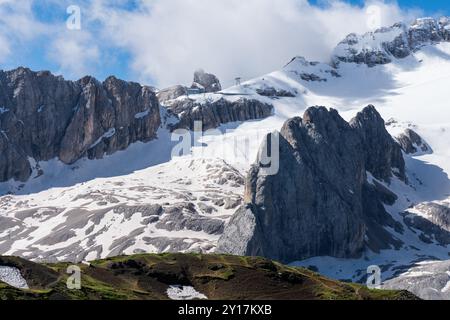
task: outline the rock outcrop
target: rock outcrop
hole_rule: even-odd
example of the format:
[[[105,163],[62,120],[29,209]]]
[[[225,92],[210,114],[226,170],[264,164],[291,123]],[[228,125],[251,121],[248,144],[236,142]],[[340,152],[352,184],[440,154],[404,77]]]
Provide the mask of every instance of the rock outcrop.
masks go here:
[[[257,88],[256,91],[259,95],[273,98],[292,97],[296,97],[297,93],[295,92],[290,91],[282,89],[277,89],[273,87],[268,86],[264,86],[261,88]]]
[[[431,147],[423,140],[421,136],[414,131],[410,129],[406,129],[405,131],[396,138],[402,149],[406,154],[413,154],[422,153],[420,154],[432,153]]]
[[[25,67],[6,72],[0,71],[0,182],[12,179],[24,181],[29,178],[31,171],[30,161],[43,161],[58,158],[65,163],[70,164],[85,156],[92,159],[124,149],[136,141],[148,141],[154,139],[160,124],[159,102],[151,88],[110,77],[102,83],[91,77],[86,77],[76,82],[67,81],[48,72],[33,72]]]
[[[446,204],[434,202],[426,202],[417,205],[411,210],[406,211],[402,214],[406,225],[410,228],[414,229],[418,232],[420,240],[425,243],[436,243],[443,246],[446,246],[450,244],[450,207]]]
[[[365,167],[376,179],[387,181],[392,177],[393,173],[399,178],[404,181],[406,180],[405,169],[405,164],[401,150],[398,144],[391,136],[386,129],[384,121],[373,105],[370,105],[356,115],[350,122],[350,126],[356,130],[362,139],[362,146],[365,158]]]
[[[191,88],[194,88],[199,89],[206,93],[215,92],[222,90],[222,88],[219,80],[215,75],[207,73],[204,71],[200,69],[201,70],[197,70],[194,74],[194,79]]]
[[[368,183],[366,171],[381,180],[389,181],[394,173],[404,180],[404,164],[400,148],[390,136],[384,128],[384,122],[373,106],[368,106],[349,123],[342,119],[336,110],[328,110],[324,107],[314,107],[307,110],[302,118],[293,118],[284,124],[279,139],[279,171],[274,175],[265,174],[264,167],[259,161],[252,167],[247,178],[245,195],[246,205],[239,209],[226,227],[218,245],[218,251],[235,254],[264,256],[286,262],[290,262],[315,256],[358,257],[367,246],[375,251],[393,246],[397,247],[402,244],[382,227],[389,226],[400,231],[397,224],[384,209],[383,203],[392,204],[397,197],[379,183]],[[265,150],[268,146],[264,143],[261,149]]]
[[[167,101],[176,99],[179,97],[188,95],[187,94],[187,88],[184,86],[180,85],[177,85],[161,90],[156,94],[158,99],[161,104],[163,104]]]
[[[390,27],[384,27],[360,36],[355,34],[348,35],[343,41],[339,43],[334,52],[333,59],[334,64],[339,64],[339,62],[348,62],[352,63],[365,64],[371,67],[392,62],[393,58],[405,58],[424,45],[450,40],[450,23],[448,18],[444,17],[438,20],[431,18],[422,18],[415,21],[409,26],[403,23],[397,23]]]
[[[195,121],[201,121],[203,126],[203,130],[207,130],[216,128],[222,124],[240,121],[254,120],[269,117],[273,112],[273,106],[255,99],[251,99],[241,98],[236,101],[231,101],[223,98],[213,101],[198,101],[187,98],[185,99],[178,99],[173,101],[167,105],[168,109],[179,118],[178,122],[170,127],[173,129],[188,129],[193,130]]]
[[[174,121],[167,126],[172,130],[183,129],[194,130],[194,123],[198,121],[202,123],[202,128],[204,131],[216,128],[223,124],[234,122],[261,119],[268,117],[273,114],[273,106],[255,99],[249,99],[242,97],[239,99],[227,99],[224,95],[216,92],[221,90],[221,86],[217,77],[211,74],[206,73],[202,70],[197,70],[194,75],[194,80],[191,89],[200,89],[191,94],[190,89],[182,85],[174,86],[166,89],[160,90],[157,94],[159,101],[178,121]],[[266,90],[258,91],[259,95],[274,97],[292,97],[296,95],[286,91],[279,91],[272,88]]]
[[[449,280],[450,260],[445,261],[428,261],[430,262],[415,265],[405,272],[383,283],[382,289],[389,290],[394,290],[400,288],[413,293],[422,299],[429,300],[450,300]]]
[[[429,217],[430,221],[434,224],[449,232],[450,232],[450,206],[433,202],[428,203],[424,203],[420,204],[415,207],[418,210],[422,212]]]

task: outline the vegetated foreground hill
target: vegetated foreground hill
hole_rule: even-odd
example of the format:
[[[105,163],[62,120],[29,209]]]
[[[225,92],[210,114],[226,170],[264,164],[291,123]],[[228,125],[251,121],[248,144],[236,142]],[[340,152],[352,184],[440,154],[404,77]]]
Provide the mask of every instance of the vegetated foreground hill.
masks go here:
[[[0,299],[29,299],[36,300],[59,299],[112,299],[123,300],[127,299],[142,300],[186,298],[189,294],[185,295],[180,291],[182,287],[197,294],[190,297],[206,298],[215,300],[222,299],[292,299],[296,300],[341,299],[371,300],[378,299],[398,300],[417,299],[414,295],[406,291],[394,291],[370,290],[360,285],[335,281],[303,268],[289,267],[264,258],[221,255],[175,254],[144,254],[132,256],[123,256],[95,261],[89,265],[79,264],[82,273],[80,290],[69,290],[66,285],[68,277],[67,271],[68,263],[50,264],[38,264],[16,257],[0,257],[0,266],[18,270],[27,283],[29,289],[18,289],[0,281]]]

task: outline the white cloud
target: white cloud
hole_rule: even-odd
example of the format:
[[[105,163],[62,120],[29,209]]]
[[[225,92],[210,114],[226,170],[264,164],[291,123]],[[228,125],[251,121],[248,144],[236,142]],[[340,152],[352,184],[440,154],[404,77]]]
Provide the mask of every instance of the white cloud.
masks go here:
[[[52,70],[56,73],[60,73],[69,78],[75,79],[94,72],[96,63],[100,56],[99,41],[91,35],[90,30],[69,30],[63,20],[68,17],[66,10],[71,1],[67,1],[45,0],[45,2],[37,2],[43,0],[0,0],[0,63],[7,63],[13,61],[12,66],[18,63],[27,64],[15,58],[14,52],[31,52],[36,45],[45,47],[49,59],[58,66],[58,70]],[[41,21],[35,15],[35,4],[47,6],[47,10],[58,8],[62,17],[57,22]],[[42,69],[46,69],[45,57],[41,57],[42,61]]]
[[[50,47],[49,56],[52,60],[58,64],[60,69],[56,72],[68,78],[75,79],[80,78],[86,75],[92,74],[92,71],[95,67],[100,56],[100,50],[97,45],[96,41],[92,37],[90,33],[79,30],[66,30],[56,34],[54,39],[51,43]]]
[[[4,62],[11,53],[10,45],[7,39],[2,35],[0,35],[0,62]]]
[[[45,33],[48,27],[34,19],[32,8],[33,0],[23,0],[19,1],[9,0],[0,0],[0,61],[3,62],[7,60],[13,53],[15,47],[22,44],[38,35]]]
[[[370,29],[374,22],[388,25],[410,18],[411,13],[402,11],[395,3],[388,4],[378,1],[370,1],[363,8],[347,4],[340,1],[330,1],[323,7],[312,6],[305,0],[140,0],[139,10],[128,11],[111,7],[105,0],[96,0],[90,9],[91,18],[98,19],[103,25],[103,37],[114,44],[129,51],[133,57],[131,66],[140,80],[156,80],[156,84],[163,87],[177,83],[190,83],[194,69],[201,67],[218,75],[225,84],[230,84],[235,76],[253,77],[279,68],[295,55],[302,55],[314,60],[327,60],[333,47],[350,32],[364,32]],[[371,4],[377,6],[375,21],[373,10],[367,10]]]
[[[129,65],[119,69],[131,68],[134,80],[163,87],[179,83],[189,84],[194,70],[201,68],[218,75],[224,85],[229,85],[237,75],[246,79],[278,69],[296,55],[302,55],[313,60],[327,60],[331,51],[337,43],[350,32],[365,32],[372,27],[374,21],[382,25],[388,25],[401,20],[410,19],[412,13],[401,10],[395,3],[387,4],[379,0],[369,1],[364,8],[350,5],[338,0],[326,0],[326,5],[319,7],[309,5],[308,0],[135,0],[137,7],[132,10],[127,9],[128,0],[77,0],[82,10],[82,30],[68,30],[62,20],[42,22],[35,17],[34,6],[42,0],[0,0],[0,62],[4,63],[14,59],[16,52],[33,51],[32,42],[37,39],[47,52],[47,56],[59,69],[54,71],[73,79],[88,74],[98,74],[102,64],[116,47],[128,52],[131,57],[129,61],[118,61]],[[62,17],[66,17],[66,8],[73,0],[45,0],[44,4],[58,6]],[[374,10],[366,10],[372,5],[376,5],[378,15],[374,18]],[[43,57],[42,68],[48,68]]]

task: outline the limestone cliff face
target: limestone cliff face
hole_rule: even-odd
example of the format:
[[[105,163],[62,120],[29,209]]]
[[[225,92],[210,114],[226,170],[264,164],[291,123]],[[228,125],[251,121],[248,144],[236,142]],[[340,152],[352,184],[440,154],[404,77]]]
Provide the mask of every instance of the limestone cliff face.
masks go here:
[[[222,97],[216,101],[199,103],[188,98],[174,100],[167,108],[179,117],[179,122],[172,126],[172,129],[193,129],[195,121],[201,121],[203,126],[203,130],[216,128],[222,124],[233,122],[261,119],[271,116],[273,112],[273,106],[255,99],[240,98],[239,100],[232,102]]]
[[[365,157],[365,168],[376,178],[380,180],[389,181],[394,174],[404,181],[406,180],[405,169],[405,164],[401,150],[401,148],[386,130],[385,123],[377,111],[374,106],[370,105],[361,112],[357,114],[355,118],[350,121],[350,126],[355,129],[362,140],[363,153]]]
[[[384,122],[372,105],[362,111],[350,124],[343,120],[335,110],[328,110],[323,107],[314,107],[307,110],[302,118],[294,118],[286,122],[281,131],[280,138],[280,169],[276,175],[265,175],[259,162],[252,167],[246,182],[246,197],[247,204],[239,209],[231,220],[219,242],[218,251],[236,254],[264,256],[287,262],[323,255],[338,257],[357,257],[368,245],[373,251],[399,244],[380,226],[387,225],[395,228],[395,223],[383,207],[383,202],[388,203],[395,201],[395,196],[379,184],[371,184],[367,182],[366,170],[379,179],[389,180],[394,172],[404,179],[404,164],[399,145],[384,130]]]
[[[156,131],[160,125],[160,118],[158,102],[154,93],[150,88],[144,87],[136,83],[130,83],[111,77],[105,80],[103,84],[89,77],[81,80],[83,90],[80,96],[80,100],[62,141],[60,159],[66,163],[71,163],[79,159],[81,155],[87,154],[90,159],[100,158],[105,154],[111,154],[116,151],[125,149],[132,143],[139,141],[148,141],[156,138]]]
[[[102,83],[91,77],[86,77],[78,81],[67,81],[48,72],[33,72],[25,68],[19,68],[15,70],[0,73],[0,182],[12,179],[23,181],[28,179],[31,170],[29,158],[39,161],[45,161],[57,157],[65,163],[70,164],[83,157],[99,158],[125,148],[130,144],[137,141],[147,141],[156,137],[156,132],[160,125],[159,103],[153,91],[136,83],[130,83],[111,77]]]

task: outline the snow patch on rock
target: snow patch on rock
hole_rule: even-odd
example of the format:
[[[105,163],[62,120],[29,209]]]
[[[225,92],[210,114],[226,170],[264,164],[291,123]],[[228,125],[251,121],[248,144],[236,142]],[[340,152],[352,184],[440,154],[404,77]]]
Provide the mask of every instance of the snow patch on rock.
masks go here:
[[[197,291],[191,286],[185,286],[171,285],[167,290],[167,295],[170,299],[175,300],[195,300],[199,299],[201,300],[208,299],[205,295]]]
[[[21,274],[19,269],[11,267],[5,266],[0,266],[0,281],[4,282],[16,288],[21,289],[29,289],[29,288],[26,281]]]

